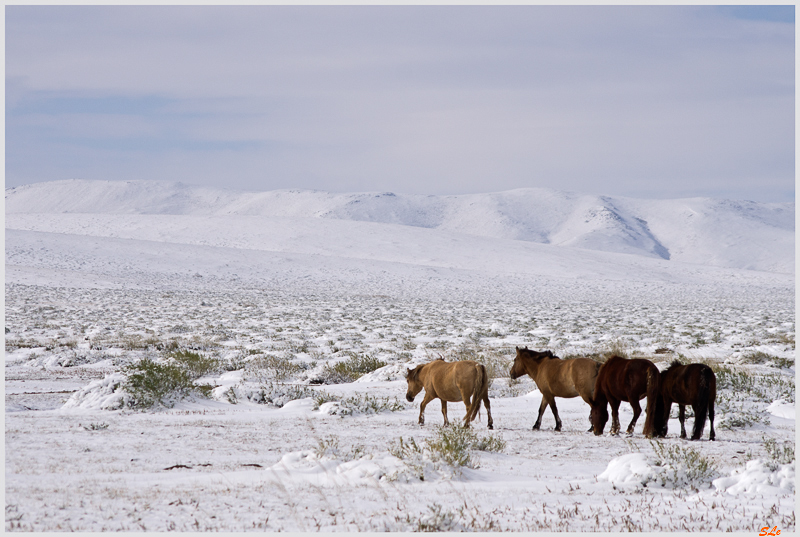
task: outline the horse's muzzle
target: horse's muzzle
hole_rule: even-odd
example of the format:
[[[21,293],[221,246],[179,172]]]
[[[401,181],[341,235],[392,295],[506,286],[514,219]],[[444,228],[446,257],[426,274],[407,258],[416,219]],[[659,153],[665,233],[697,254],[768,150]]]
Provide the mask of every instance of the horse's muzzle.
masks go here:
[[[412,395],[407,393],[406,398],[408,402],[413,402],[414,398]]]

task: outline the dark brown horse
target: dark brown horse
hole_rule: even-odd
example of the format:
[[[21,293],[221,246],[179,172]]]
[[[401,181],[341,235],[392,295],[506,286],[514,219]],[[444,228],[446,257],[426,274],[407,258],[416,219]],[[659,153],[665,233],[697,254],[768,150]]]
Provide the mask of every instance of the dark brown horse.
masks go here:
[[[464,402],[467,412],[464,421],[464,427],[469,427],[470,422],[476,418],[482,400],[486,409],[488,417],[488,428],[493,430],[493,423],[488,395],[490,380],[483,365],[469,360],[453,362],[448,362],[441,359],[406,370],[408,387],[406,398],[411,403],[418,393],[424,388],[426,392],[420,407],[419,424],[424,424],[424,414],[425,408],[429,402],[436,398],[441,399],[441,407],[445,425],[449,424],[447,413],[447,402]]]
[[[627,434],[632,434],[636,423],[641,413],[640,399],[647,397],[646,415],[643,433],[648,439],[655,434],[654,421],[660,382],[660,375],[657,367],[647,359],[628,359],[618,356],[612,356],[599,368],[590,418],[595,435],[601,435],[608,420],[607,404],[610,404],[612,409],[612,421],[611,434],[617,435],[620,429],[618,409],[622,401],[629,402],[635,414],[627,429]]]
[[[577,358],[569,360],[563,360],[553,355],[551,351],[538,352],[517,347],[515,360],[510,371],[511,378],[515,379],[527,374],[534,380],[542,394],[542,398],[537,419],[533,427],[534,431],[539,429],[545,409],[549,405],[556,421],[555,431],[560,431],[562,425],[555,402],[555,397],[571,398],[579,396],[590,405],[593,398],[595,382],[600,364],[588,358]]]
[[[702,364],[695,364],[683,365],[676,360],[666,370],[661,373],[660,390],[655,418],[655,432],[660,437],[665,437],[667,433],[670,410],[673,402],[679,404],[679,417],[681,428],[680,438],[686,438],[685,421],[685,405],[691,405],[695,415],[691,440],[697,440],[701,438],[707,416],[710,422],[709,440],[715,440],[714,421],[714,409],[716,394],[716,378],[714,372],[709,366]]]

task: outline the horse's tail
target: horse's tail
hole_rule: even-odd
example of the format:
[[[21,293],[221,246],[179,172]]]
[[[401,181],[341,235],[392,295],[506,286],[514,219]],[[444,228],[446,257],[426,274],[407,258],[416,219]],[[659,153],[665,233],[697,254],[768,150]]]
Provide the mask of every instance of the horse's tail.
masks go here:
[[[655,433],[655,424],[657,408],[657,400],[659,396],[660,386],[660,373],[654,364],[647,369],[647,383],[646,396],[647,400],[646,417],[643,430],[644,435],[649,438],[653,437]]]
[[[695,412],[695,417],[691,439],[696,440],[700,439],[709,413],[709,405],[711,400],[712,388],[715,395],[716,382],[714,374],[710,367],[703,367],[700,373],[700,377],[698,382],[697,405]],[[713,414],[713,406],[711,411]]]
[[[467,425],[476,418],[480,409],[481,402],[483,397],[488,390],[488,383],[489,379],[483,364],[476,364],[476,376],[473,387],[472,400],[467,416],[465,425]]]

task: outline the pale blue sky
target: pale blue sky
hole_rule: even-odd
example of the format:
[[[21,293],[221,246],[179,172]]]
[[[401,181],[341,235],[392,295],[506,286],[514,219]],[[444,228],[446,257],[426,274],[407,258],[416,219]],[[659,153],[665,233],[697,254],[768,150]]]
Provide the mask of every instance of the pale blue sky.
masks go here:
[[[794,200],[794,6],[619,6],[427,6],[282,6],[206,7],[6,6],[6,186],[70,178],[114,180],[157,179],[252,190],[287,188],[441,194],[499,191],[523,187],[547,187],[602,194],[660,198],[706,196],[765,201]]]

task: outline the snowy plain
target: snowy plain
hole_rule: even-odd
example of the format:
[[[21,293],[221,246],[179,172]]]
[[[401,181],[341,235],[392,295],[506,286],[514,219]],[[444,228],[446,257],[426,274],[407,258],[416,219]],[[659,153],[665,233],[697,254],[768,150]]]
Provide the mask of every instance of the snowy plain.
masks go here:
[[[243,193],[152,182],[62,181],[6,190],[5,384],[6,531],[210,531],[734,531],[757,534],[764,525],[792,533],[795,528],[794,206],[717,200],[632,200],[534,189],[482,195],[442,197],[288,191]],[[542,395],[530,379],[512,382],[507,375],[517,345],[562,355],[601,357],[613,351],[650,358],[662,369],[675,359],[714,364],[719,372],[715,442],[681,440],[674,408],[667,438],[653,442],[641,436],[642,417],[632,437],[588,434],[588,406],[579,399],[557,399],[564,430],[556,432],[548,409],[540,432],[531,430]],[[497,367],[490,393],[495,429],[488,432],[483,409],[473,432],[506,442],[500,451],[474,451],[472,467],[452,467],[426,453],[401,457],[401,439],[422,445],[436,438],[443,420],[436,401],[427,408],[425,426],[417,425],[419,401],[405,402],[405,368],[439,358],[477,357]],[[228,366],[201,379],[215,387],[210,398],[190,397],[169,408],[140,411],[123,407],[125,367],[144,358],[167,361],[170,345],[210,355]],[[387,365],[350,382],[317,384],[328,366],[366,355]],[[269,378],[252,364],[268,358],[287,367],[285,376]],[[275,384],[300,388],[305,397],[258,397]],[[376,411],[354,400],[392,403]],[[451,422],[462,416],[462,407],[450,403]],[[630,406],[622,403],[621,422],[630,421]]]

